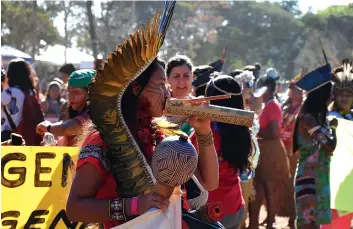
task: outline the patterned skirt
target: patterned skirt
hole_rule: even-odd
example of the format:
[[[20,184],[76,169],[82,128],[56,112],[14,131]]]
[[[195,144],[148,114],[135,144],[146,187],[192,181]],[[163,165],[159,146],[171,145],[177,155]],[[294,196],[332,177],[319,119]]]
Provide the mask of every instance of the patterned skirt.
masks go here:
[[[297,222],[298,228],[305,224],[313,224],[318,226],[322,224],[330,224],[332,217],[331,215],[330,202],[329,168],[328,163],[321,163],[318,155],[319,151],[314,153],[307,158],[299,162],[297,174],[295,181],[296,209],[297,207]]]

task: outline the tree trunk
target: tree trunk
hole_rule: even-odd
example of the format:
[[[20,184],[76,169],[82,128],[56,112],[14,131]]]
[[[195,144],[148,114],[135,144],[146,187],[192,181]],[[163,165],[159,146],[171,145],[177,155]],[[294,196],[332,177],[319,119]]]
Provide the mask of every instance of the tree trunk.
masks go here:
[[[32,45],[31,54],[32,60],[34,63],[35,59],[35,56],[39,42],[37,38],[37,30],[38,32],[37,23],[37,6],[37,1],[33,1],[32,4],[33,2],[32,8],[33,6],[33,22],[32,29],[33,27],[32,34]]]
[[[89,23],[89,31],[91,38],[92,47],[93,53],[94,58],[97,58],[98,54],[97,43],[98,43],[96,35],[95,20],[94,16],[92,12],[92,1],[87,1],[86,4],[87,12]]]
[[[66,64],[67,60],[66,50],[68,46],[68,19],[70,12],[70,8],[69,10],[70,5],[69,3],[69,6],[66,6],[66,2],[64,1],[61,3],[63,4],[64,12],[64,42],[65,49],[64,52],[64,60]]]

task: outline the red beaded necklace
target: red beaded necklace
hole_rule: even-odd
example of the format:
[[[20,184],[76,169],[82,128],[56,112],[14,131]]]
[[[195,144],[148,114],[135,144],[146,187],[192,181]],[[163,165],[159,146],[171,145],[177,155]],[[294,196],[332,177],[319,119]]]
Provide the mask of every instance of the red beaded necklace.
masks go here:
[[[142,151],[144,154],[146,158],[149,163],[151,162],[152,157],[155,147],[158,143],[164,139],[164,137],[160,130],[155,126],[152,123],[153,118],[150,114],[149,110],[150,104],[147,100],[140,99],[137,109],[137,139]]]

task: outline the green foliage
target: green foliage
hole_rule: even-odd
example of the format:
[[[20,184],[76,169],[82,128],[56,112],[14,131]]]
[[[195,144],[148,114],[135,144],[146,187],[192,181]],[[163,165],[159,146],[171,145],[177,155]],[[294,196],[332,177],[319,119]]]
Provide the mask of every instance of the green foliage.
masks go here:
[[[57,29],[55,28],[51,19],[51,15],[42,7],[36,5],[33,1],[29,2],[9,1],[1,1],[1,26],[2,44],[9,45],[28,53],[32,53],[41,48],[41,40],[45,42],[47,46],[61,41]]]
[[[291,13],[298,16],[302,14],[302,13],[299,8],[298,1],[296,0],[289,0],[291,1],[285,0],[287,1],[281,1],[279,4],[282,9]]]
[[[352,3],[347,6],[343,5],[332,6],[325,9],[317,12],[317,15],[322,17],[326,18],[331,16],[340,17],[348,16],[353,17],[353,3]]]
[[[228,44],[228,49],[223,70],[229,72],[237,68],[258,62],[262,65],[262,72],[268,67],[275,67],[280,73],[282,78],[287,79],[298,73],[301,68],[306,67],[312,70],[322,62],[322,58],[317,37],[321,37],[330,60],[335,64],[341,62],[338,60],[353,56],[353,4],[346,6],[332,6],[315,14],[309,13],[302,16],[298,6],[298,1],[257,2],[253,1],[178,1],[165,42],[160,54],[166,60],[178,52],[188,55],[193,61],[195,65],[206,65],[218,59],[224,46]],[[32,2],[6,2],[2,1],[2,40],[4,44],[9,44],[24,51],[30,51],[32,46],[39,47],[39,41],[44,40],[48,45],[58,43],[65,44],[69,46],[75,45],[92,54],[92,41],[86,5],[86,1],[46,1],[37,7],[35,15]],[[95,16],[94,21],[98,51],[105,56],[120,42],[154,15],[156,8],[163,8],[163,2],[157,1],[94,1],[93,5],[99,5],[101,10]],[[52,22],[55,18],[67,15],[67,30],[64,38],[60,38]],[[37,18],[37,24],[33,23],[33,18]],[[28,34],[28,36],[18,36],[18,34]],[[34,30],[37,36],[32,36]]]

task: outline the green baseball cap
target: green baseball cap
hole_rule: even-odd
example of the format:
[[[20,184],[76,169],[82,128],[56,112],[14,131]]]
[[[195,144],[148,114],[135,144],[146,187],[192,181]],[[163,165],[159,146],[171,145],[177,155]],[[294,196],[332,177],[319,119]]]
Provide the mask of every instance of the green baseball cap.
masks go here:
[[[83,70],[78,70],[73,72],[70,76],[68,80],[68,86],[86,88],[84,87],[88,87],[96,73],[96,71],[92,69],[81,69]]]

